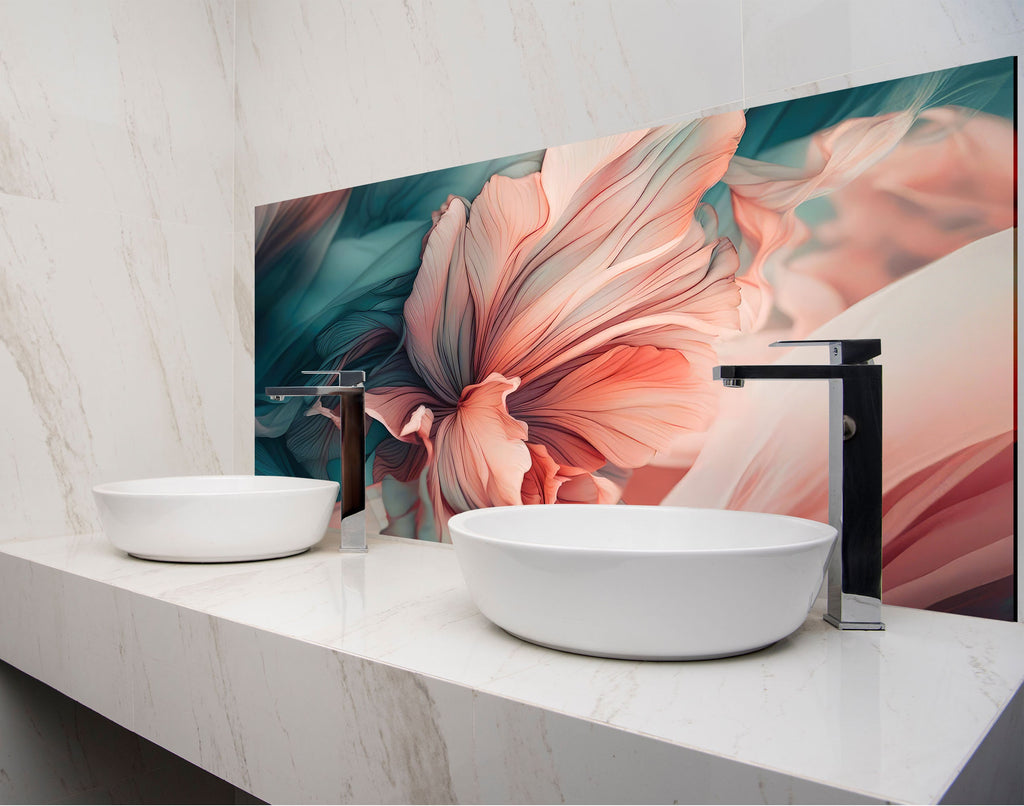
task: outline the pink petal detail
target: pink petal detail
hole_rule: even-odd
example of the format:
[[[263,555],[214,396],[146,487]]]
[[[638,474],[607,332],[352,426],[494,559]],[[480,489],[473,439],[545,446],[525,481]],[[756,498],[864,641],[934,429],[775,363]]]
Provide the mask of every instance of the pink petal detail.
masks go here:
[[[738,328],[737,254],[729,242],[718,237],[714,212],[698,205],[701,195],[722,177],[744,128],[740,112],[547,151],[542,172],[520,178],[492,177],[472,204],[450,197],[424,242],[421,266],[406,306],[408,366],[389,365],[390,385],[368,394],[368,411],[410,448],[406,454],[413,467],[390,474],[410,484],[421,467],[438,534],[445,535],[447,516],[469,508],[534,500],[617,500],[621,487],[607,475],[643,463],[687,429],[703,428],[714,400],[710,370],[714,342]],[[401,451],[381,448],[374,471],[392,468]],[[414,420],[428,409],[434,418],[429,430]],[[546,450],[547,461],[527,445],[528,424],[531,443]]]
[[[885,529],[892,537],[886,542],[883,555],[887,588],[904,585],[983,547],[993,534],[1013,536],[1013,432],[1008,432],[995,438],[965,448],[932,467],[926,468],[886,494]],[[1004,575],[1012,563],[1012,554],[1000,569],[995,569],[989,581]]]
[[[542,171],[543,191],[549,203],[553,222],[557,221],[583,185],[607,165],[633,148],[649,133],[642,129],[626,133],[592,140],[565,147],[549,149],[545,154]]]
[[[519,380],[492,374],[481,383],[466,387],[455,413],[445,418],[439,424],[435,438],[437,452],[436,467],[439,488],[445,500],[455,512],[487,506],[519,504],[523,478],[532,463],[526,444],[527,427],[509,414],[506,407],[506,397],[519,386]]]
[[[463,385],[471,375],[473,336],[473,316],[469,286],[463,261],[463,254],[468,206],[461,198],[450,198],[444,211],[426,240],[420,269],[404,308],[406,322],[409,360],[437,398],[451,405],[457,401]]]
[[[612,504],[617,502],[621,494],[620,488],[610,480],[590,473],[580,468],[559,464],[553,460],[545,446],[530,443],[528,447],[533,461],[531,468],[524,477],[522,491],[522,504],[584,503]]]
[[[1012,532],[1012,460],[1013,385],[1008,372],[1013,365],[1013,232],[1009,229],[970,244],[858,302],[811,336],[825,339],[837,332],[848,338],[880,337],[883,347],[881,363],[899,367],[899,373],[887,373],[884,386],[883,543],[885,600],[920,607],[1008,576],[1013,561],[1006,535]],[[827,389],[810,384],[750,384],[738,395],[732,392],[708,434],[705,450],[664,503],[775,512],[827,519]],[[780,363],[798,361],[795,355],[782,357]]]
[[[500,176],[491,177],[471,207],[465,246],[463,270],[467,273],[472,298],[476,339],[473,355],[475,371],[479,371],[481,347],[486,344],[507,293],[517,280],[525,259],[525,254],[540,235],[549,215],[548,202],[541,189],[541,174],[534,174],[515,180]],[[455,310],[452,315],[467,316],[468,310]]]
[[[522,504],[551,504],[557,502],[558,490],[567,478],[559,473],[560,465],[552,459],[544,445],[528,444],[532,462],[529,470],[524,476],[521,492]]]
[[[813,136],[809,141],[805,165],[799,169],[735,156],[723,178],[732,190],[734,216],[745,241],[750,244],[755,256],[746,272],[740,279],[745,299],[741,312],[746,331],[761,329],[771,308],[771,288],[765,276],[766,261],[781,247],[793,248],[807,239],[807,228],[796,219],[794,209],[803,202],[836,190],[883,158],[908,131],[914,120],[913,112],[900,112],[871,118],[849,119]]]
[[[530,425],[531,442],[545,444],[557,462],[593,471],[607,462],[625,468],[638,467],[648,462],[657,450],[668,445],[679,430],[703,430],[712,416],[715,397],[705,378],[711,374],[712,351],[687,356],[675,350],[619,346],[579,364],[546,388],[540,386],[540,394],[525,387],[510,399],[513,412]]]
[[[305,413],[304,416],[312,416],[321,415],[326,417],[333,423],[336,428],[341,429],[341,424],[340,415],[336,410],[327,408],[323,406],[321,398],[318,397],[316,400]]]
[[[407,438],[415,433],[415,428],[410,431],[410,423],[419,410],[423,408],[445,410],[444,406],[437,401],[429,391],[415,387],[381,387],[365,392],[365,408],[368,415],[382,423],[393,436],[404,441],[413,441]]]
[[[916,125],[887,156],[828,198],[836,215],[811,230],[811,241],[799,256],[778,266],[775,275],[778,307],[793,320],[796,338],[816,328],[850,306],[902,276],[952,252],[970,242],[1014,225],[1013,124],[1003,118],[949,106],[921,112]]]
[[[700,196],[723,175],[744,127],[742,113],[715,116],[684,127],[665,127],[649,131],[633,149],[598,167],[573,195],[559,221],[549,223],[497,313],[489,338],[481,350],[478,369],[522,377],[525,384],[555,364],[593,349],[594,338],[614,319],[626,330],[656,302],[669,312],[680,295],[704,279],[717,243],[694,218]],[[688,332],[703,332],[705,339],[719,335],[731,324],[692,312],[669,323]],[[646,284],[646,297],[634,302],[633,295]],[[569,146],[547,152],[558,161],[561,151],[576,148]],[[724,296],[716,312],[729,307],[730,299]]]
[[[366,392],[366,414],[384,424],[396,441],[378,446],[373,470],[375,483],[390,475],[403,483],[417,477],[432,455],[431,433],[435,416],[435,408],[442,416],[452,408],[438,404],[430,394],[421,389],[409,387],[383,388]]]
[[[595,474],[580,472],[569,475],[559,488],[557,503],[600,504],[614,504],[619,502],[622,492],[619,486],[610,480]]]

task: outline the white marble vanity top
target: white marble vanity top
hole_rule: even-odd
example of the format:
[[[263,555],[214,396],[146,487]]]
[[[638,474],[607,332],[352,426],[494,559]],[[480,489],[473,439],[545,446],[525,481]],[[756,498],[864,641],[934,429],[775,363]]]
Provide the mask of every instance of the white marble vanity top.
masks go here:
[[[165,564],[132,559],[96,535],[11,542],[0,546],[0,656],[131,729],[265,799],[294,802],[541,801],[871,801],[938,802],[995,725],[1019,744],[1024,676],[1024,626],[886,606],[884,633],[840,632],[826,625],[814,611],[800,631],[766,650],[733,659],[661,663],[594,659],[541,648],[511,637],[482,618],[470,599],[451,546],[372,537],[367,555],[342,555],[322,545],[303,555],[272,561],[215,565]],[[999,776],[1000,755],[977,753],[971,775]]]

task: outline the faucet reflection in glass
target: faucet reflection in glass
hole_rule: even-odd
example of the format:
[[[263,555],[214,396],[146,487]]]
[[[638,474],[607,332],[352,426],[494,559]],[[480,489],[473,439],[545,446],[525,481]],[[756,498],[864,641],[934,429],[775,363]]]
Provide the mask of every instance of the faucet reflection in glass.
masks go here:
[[[337,384],[332,386],[305,386],[267,387],[265,391],[271,400],[280,401],[290,397],[339,396],[340,434],[340,485],[341,491],[340,550],[346,552],[365,552],[367,548],[365,531],[364,440],[364,391],[365,373],[361,371],[302,371],[307,375],[337,376]]]
[[[823,379],[829,381],[829,522],[838,531],[838,541],[829,564],[826,621],[841,629],[881,630],[885,628],[881,620],[882,412],[882,367],[871,361],[882,352],[879,339],[825,341],[778,341],[770,346],[828,345],[830,360],[828,365],[770,365],[718,366],[713,369],[713,378],[722,380],[726,387],[742,387],[747,379]]]

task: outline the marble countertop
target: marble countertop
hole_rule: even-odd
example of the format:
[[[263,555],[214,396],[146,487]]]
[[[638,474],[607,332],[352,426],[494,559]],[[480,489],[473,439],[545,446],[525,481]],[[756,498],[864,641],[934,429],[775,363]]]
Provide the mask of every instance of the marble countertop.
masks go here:
[[[322,545],[305,554],[273,561],[214,565],[167,564],[136,560],[116,550],[100,535],[9,542],[0,546],[0,657],[120,723],[266,800],[297,802],[554,802],[940,801],[983,779],[1004,776],[1005,754],[1019,768],[1024,717],[1024,625],[885,606],[886,632],[839,632],[813,612],[799,632],[765,650],[738,658],[693,662],[637,662],[588,658],[534,646],[507,635],[480,615],[469,596],[451,546],[372,537],[367,555],[343,555]]]

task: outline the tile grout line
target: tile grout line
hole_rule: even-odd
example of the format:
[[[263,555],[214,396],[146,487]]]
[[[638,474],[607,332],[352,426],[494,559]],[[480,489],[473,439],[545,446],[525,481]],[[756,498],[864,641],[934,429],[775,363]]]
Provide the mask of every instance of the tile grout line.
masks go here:
[[[232,230],[228,281],[233,317],[233,326],[231,330],[231,358],[230,375],[231,379],[230,414],[230,421],[234,424],[238,397],[236,364],[237,360],[239,334],[240,330],[238,304],[235,292],[235,273],[237,269],[237,189],[236,185],[238,126],[238,111],[237,96],[238,90],[237,43],[238,29],[237,24],[238,0],[232,0],[232,41],[230,95],[232,125],[231,130],[231,218]],[[234,425],[232,425],[230,456],[230,473],[238,473],[239,461],[237,441]]]

